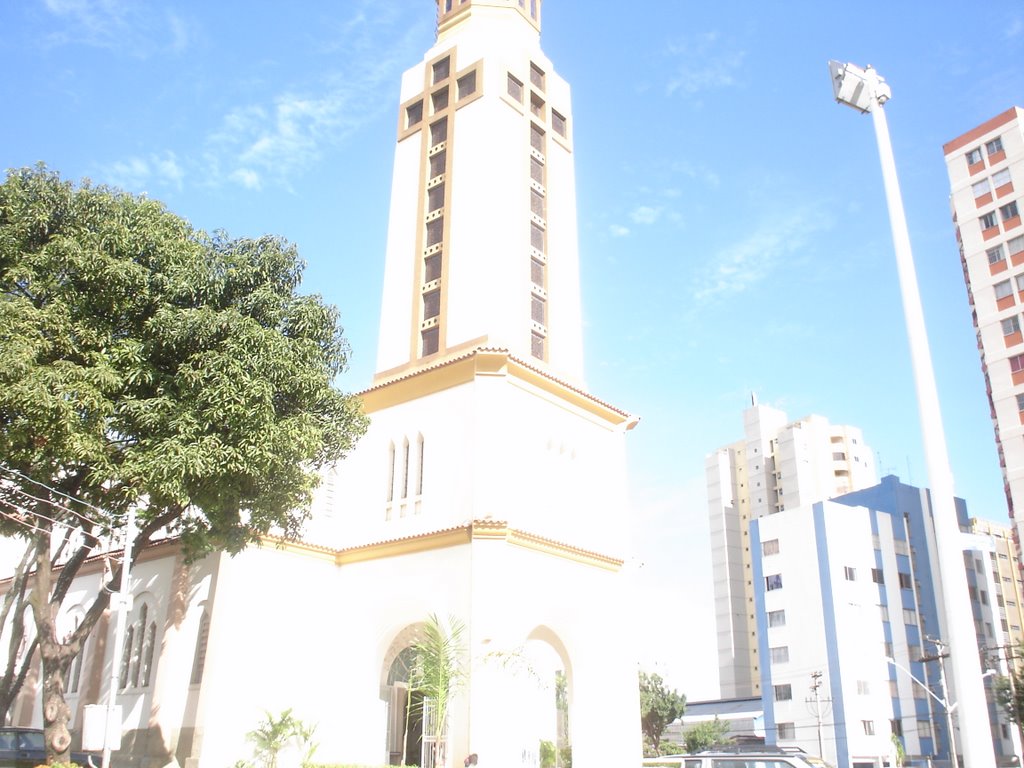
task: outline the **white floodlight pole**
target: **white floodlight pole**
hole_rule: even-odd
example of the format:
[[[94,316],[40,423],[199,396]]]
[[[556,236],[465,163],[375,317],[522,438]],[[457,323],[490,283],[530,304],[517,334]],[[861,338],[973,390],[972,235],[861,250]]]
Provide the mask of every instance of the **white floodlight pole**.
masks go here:
[[[830,62],[835,98],[840,102],[872,115],[881,162],[917,395],[920,420],[930,487],[938,566],[947,626],[943,629],[949,640],[951,667],[958,700],[963,754],[966,768],[988,768],[994,765],[994,754],[978,649],[963,558],[963,543],[955,508],[953,484],[926,330],[909,237],[886,119],[882,106],[891,96],[890,88],[871,66],[862,69],[853,65]]]
[[[130,567],[132,552],[132,545],[135,535],[135,510],[130,508],[124,531],[124,541],[119,593],[111,600],[117,604],[117,613],[111,662],[111,667],[104,732],[101,768],[110,768],[111,754],[111,734],[117,718],[116,696],[119,685],[120,671],[128,613],[131,601],[130,586]],[[121,728],[122,724],[117,722],[117,727]]]

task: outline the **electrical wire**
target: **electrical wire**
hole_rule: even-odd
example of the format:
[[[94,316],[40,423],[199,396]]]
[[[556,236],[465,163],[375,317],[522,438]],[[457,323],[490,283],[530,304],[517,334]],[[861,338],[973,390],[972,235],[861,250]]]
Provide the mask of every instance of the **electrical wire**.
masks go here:
[[[126,513],[110,513],[92,504],[81,499],[63,492],[29,476],[0,462],[0,471],[5,471],[18,477],[41,487],[59,496],[82,505],[91,509],[98,513],[101,517],[111,520],[122,517],[127,517]]]
[[[3,486],[16,493],[33,500],[67,512],[73,516],[91,525],[103,527],[106,525],[104,522],[95,520],[71,508],[52,500],[32,495],[19,486],[15,485]],[[34,513],[55,523],[56,521],[46,517],[39,513]]]

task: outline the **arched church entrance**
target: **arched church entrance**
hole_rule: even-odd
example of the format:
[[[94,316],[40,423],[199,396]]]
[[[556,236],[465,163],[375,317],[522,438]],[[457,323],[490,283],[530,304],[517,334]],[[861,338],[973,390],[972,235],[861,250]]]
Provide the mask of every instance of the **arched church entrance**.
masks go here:
[[[422,700],[419,694],[410,691],[409,682],[413,661],[413,644],[418,625],[410,625],[397,635],[384,659],[381,697],[387,705],[387,765],[423,765],[423,741]]]
[[[520,687],[520,693],[524,698],[521,711],[525,714],[527,725],[534,735],[527,737],[523,763],[541,768],[566,768],[571,765],[571,726],[572,672],[568,653],[560,638],[547,626],[539,626],[530,633],[523,647],[523,653],[533,685]]]

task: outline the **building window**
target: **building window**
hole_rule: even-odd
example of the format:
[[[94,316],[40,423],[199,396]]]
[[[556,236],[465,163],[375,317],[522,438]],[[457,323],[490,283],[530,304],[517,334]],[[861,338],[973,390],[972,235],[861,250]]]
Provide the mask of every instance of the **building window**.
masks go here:
[[[429,160],[430,166],[429,174],[431,179],[441,175],[445,172],[446,155],[446,151],[442,151],[431,155]]]
[[[435,289],[423,294],[423,317],[425,321],[436,317],[440,314],[440,289]]]
[[[531,93],[530,108],[532,114],[542,120],[544,119],[544,112],[545,102],[541,97],[534,93]]]
[[[773,574],[765,577],[766,589],[768,591],[772,591],[780,589],[783,587],[781,574]]]
[[[989,157],[1002,151],[1003,151],[1003,147],[1001,137],[997,137],[985,143],[986,152]]]
[[[982,155],[981,148],[979,147],[969,151],[966,155],[967,161],[969,165],[976,165],[982,161]]]
[[[789,653],[788,646],[779,646],[770,648],[770,659],[772,663],[787,663],[789,660]]]
[[[433,83],[436,84],[441,81],[448,78],[450,71],[450,57],[446,57],[433,64],[432,71]]]
[[[460,101],[476,92],[477,83],[476,78],[476,72],[475,70],[458,79],[457,84],[457,97]]]
[[[1001,299],[1006,297],[1012,295],[1013,291],[1009,280],[998,282],[993,286],[996,299]]]
[[[420,123],[423,118],[423,101],[418,101],[406,107],[406,127],[410,128]]]
[[[407,439],[403,443],[403,468],[401,492],[401,498],[405,500],[408,496],[409,480],[410,458],[410,445]]]
[[[1011,202],[999,208],[1000,215],[1004,223],[1013,218],[1018,217],[1018,207],[1016,201],[1011,201]]]
[[[441,119],[431,124],[430,129],[430,134],[431,146],[435,146],[447,140],[447,119]]]
[[[986,250],[989,265],[998,263],[1005,260],[1005,258],[1002,245],[998,245],[994,247]]]
[[[1001,321],[1001,325],[1004,337],[1005,336],[1020,332],[1020,324],[1018,316],[1015,315],[1009,318],[1006,318]]]
[[[393,501],[394,495],[394,487],[396,460],[396,448],[392,441],[389,446],[388,463],[388,468],[386,500],[389,504]]]
[[[780,550],[779,541],[778,539],[771,539],[773,540],[768,540],[762,543],[762,555],[769,555],[778,554]]]
[[[531,202],[531,212],[535,215],[541,218],[546,218],[545,197],[541,193],[536,190],[531,188],[530,192]]]
[[[1013,374],[1024,370],[1024,354],[1020,354],[1009,358],[1010,369]]]
[[[546,325],[546,303],[545,299],[532,293],[531,298],[531,319],[535,322],[542,325]]]
[[[865,735],[874,735],[875,731],[874,722],[869,720],[863,720],[862,725],[863,731]]]
[[[1024,412],[1024,394],[1016,394],[1016,399],[1019,412]]]
[[[899,572],[898,575],[900,587],[902,589],[912,589],[913,585],[911,574],[903,572]]]
[[[844,571],[845,579],[848,581],[856,581],[856,569],[849,566],[845,566]]]
[[[781,722],[777,724],[777,738],[780,740],[791,740],[795,738],[795,726],[793,722]]]
[[[881,568],[872,568],[872,582],[879,584],[884,584],[884,574]]]
[[[536,258],[531,258],[531,281],[536,287],[544,288],[545,266],[541,261]]]
[[[990,185],[988,179],[984,179],[972,185],[972,189],[975,199],[982,197],[990,192]]]
[[[190,680],[190,685],[196,685],[201,683],[205,664],[209,635],[210,619],[208,614],[205,610],[200,618]]]
[[[556,133],[564,138],[567,136],[567,122],[565,117],[555,110],[551,110],[551,124],[552,128]]]
[[[545,72],[532,62],[530,68],[530,80],[532,85],[543,90],[545,82]]]
[[[899,737],[903,737],[903,732],[902,721],[899,719],[893,719],[889,721],[892,735]]]
[[[917,734],[919,739],[932,739],[933,737],[931,722],[930,720],[917,720]]]
[[[883,604],[879,604],[878,606],[881,620],[884,622],[888,622],[890,619],[887,605]]]
[[[1024,251],[1024,235],[1019,235],[1006,242],[1007,250],[1010,256],[1013,256]]]
[[[857,689],[858,695],[870,695],[870,685],[869,681],[863,680],[857,680]]]
[[[434,327],[426,330],[421,333],[422,355],[427,356],[436,353],[439,348],[439,329]]]
[[[449,89],[445,87],[431,94],[432,109],[434,113],[440,112],[448,106],[449,96]]]
[[[531,123],[531,147],[535,150],[543,154],[544,152],[544,142],[545,134],[543,130],[535,124]]]
[[[521,104],[523,97],[523,83],[510,73],[509,72],[507,80],[507,94]]]
[[[791,684],[782,684],[773,686],[774,701],[792,701],[792,689]]]
[[[444,184],[438,184],[428,190],[427,196],[428,200],[428,204],[427,209],[429,213],[440,209],[444,206],[445,192]]]
[[[425,442],[423,436],[419,434],[417,441],[417,451],[418,465],[417,472],[416,495],[421,496],[423,492],[424,468]]]
[[[443,238],[443,217],[439,217],[427,223],[426,228],[427,237],[426,242],[427,248],[441,243]]]
[[[992,228],[997,226],[996,211],[990,211],[979,218],[982,230]]]
[[[535,223],[531,223],[531,246],[538,251],[542,252],[546,252],[545,243],[546,240],[544,228]]]
[[[441,275],[442,257],[442,253],[435,253],[428,256],[424,259],[424,282],[429,283],[434,281],[440,279]]]
[[[531,332],[531,353],[533,357],[543,360],[545,355],[545,337],[541,334],[537,332]]]
[[[917,626],[917,614],[915,609],[911,608],[903,608],[903,614],[904,622],[906,625]]]
[[[786,622],[785,610],[776,610],[774,611],[769,611],[767,615],[768,627],[778,627],[785,626]]]
[[[531,179],[538,184],[544,185],[545,181],[544,176],[544,164],[535,157],[531,157]]]
[[[992,186],[997,189],[1011,182],[1010,169],[1005,168],[992,175]]]
[[[899,699],[899,693],[897,681],[891,679],[889,682],[890,697]]]

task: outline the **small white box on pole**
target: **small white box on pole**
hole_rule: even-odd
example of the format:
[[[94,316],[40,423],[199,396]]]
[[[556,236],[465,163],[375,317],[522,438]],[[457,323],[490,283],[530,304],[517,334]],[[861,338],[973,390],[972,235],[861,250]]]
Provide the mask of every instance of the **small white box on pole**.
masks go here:
[[[84,706],[82,750],[92,752],[99,752],[107,748],[111,750],[119,750],[121,746],[122,716],[122,710],[119,704],[110,709],[107,705],[97,704]],[[108,723],[108,712],[111,716]]]

